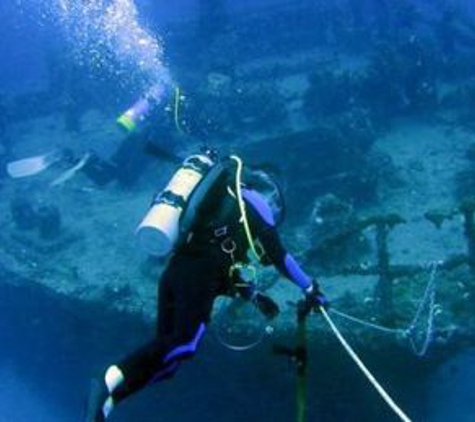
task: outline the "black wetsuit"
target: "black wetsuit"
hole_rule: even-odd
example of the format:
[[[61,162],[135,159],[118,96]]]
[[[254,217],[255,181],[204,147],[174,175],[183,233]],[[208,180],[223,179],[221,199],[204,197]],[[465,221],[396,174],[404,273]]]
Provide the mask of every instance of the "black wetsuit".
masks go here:
[[[236,200],[227,193],[200,217],[200,225],[194,228],[191,240],[179,248],[171,259],[159,282],[158,291],[158,318],[156,338],[116,365],[122,373],[124,380],[109,393],[115,404],[149,384],[172,376],[181,362],[194,354],[209,322],[214,300],[217,296],[229,294],[233,288],[233,281],[230,276],[230,269],[234,262],[246,261],[249,244],[240,220],[240,214]],[[259,242],[265,252],[266,260],[274,265],[288,278],[305,290],[311,285],[311,279],[303,272],[295,261],[283,248],[276,230],[271,210],[262,198],[254,191],[244,189],[243,196],[247,205],[247,214],[252,234]]]

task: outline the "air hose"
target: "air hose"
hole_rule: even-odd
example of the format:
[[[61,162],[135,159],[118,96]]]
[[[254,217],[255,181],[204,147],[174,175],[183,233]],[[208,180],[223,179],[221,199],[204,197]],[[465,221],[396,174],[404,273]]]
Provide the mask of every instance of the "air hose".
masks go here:
[[[241,184],[242,179],[243,161],[237,156],[233,155],[229,158],[236,162],[237,166],[235,181],[235,193],[230,189],[228,189],[230,194],[235,198],[238,204],[239,210],[241,216],[240,221],[243,225],[246,237],[249,247],[256,259],[260,262],[261,258],[257,250],[252,234],[247,216],[246,205],[243,198]],[[259,345],[266,336],[271,334],[273,330],[272,327],[266,324],[266,326],[258,336],[246,344],[233,344],[225,338],[224,334],[218,329],[217,334],[217,338],[220,343],[227,348],[234,351],[244,351],[249,350]],[[230,249],[229,251],[225,250],[231,257],[233,264],[230,268],[229,275],[232,276],[233,272],[245,269],[251,270],[254,283],[257,284],[257,270],[253,265],[234,262],[234,257],[233,255],[234,249]],[[255,303],[251,305],[255,308]]]
[[[237,163],[237,167],[235,185],[237,199],[240,212],[241,216],[241,223],[243,224],[247,240],[250,248],[253,254],[259,262],[261,258],[257,251],[254,240],[252,235],[247,216],[246,207],[242,194],[242,189],[241,185],[242,177],[243,163],[241,159],[236,155],[232,155],[230,158]]]

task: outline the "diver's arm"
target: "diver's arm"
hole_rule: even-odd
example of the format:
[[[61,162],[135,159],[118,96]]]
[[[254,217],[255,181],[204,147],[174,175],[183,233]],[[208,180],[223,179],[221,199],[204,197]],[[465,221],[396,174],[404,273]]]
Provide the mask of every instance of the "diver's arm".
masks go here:
[[[315,279],[308,276],[293,257],[287,252],[283,246],[275,226],[272,210],[257,192],[249,190],[243,190],[243,197],[248,206],[247,208],[249,221],[253,235],[258,238],[269,260],[281,273],[295,284],[301,288],[305,295],[305,312],[309,312],[313,309],[319,311],[323,308],[327,309],[330,303],[322,292],[318,283]]]
[[[283,246],[279,235],[277,231],[274,227],[272,227],[259,233],[258,237],[265,251],[266,255],[274,266],[279,270],[279,272],[303,290],[306,291],[312,287],[312,279],[302,268],[293,256]]]
[[[251,190],[243,189],[243,197],[248,207],[246,207],[252,234],[259,240],[269,260],[279,271],[283,275],[306,292],[313,287],[312,277],[306,274],[292,255],[287,252],[282,243],[279,235],[276,229],[272,211],[263,198],[256,192]]]

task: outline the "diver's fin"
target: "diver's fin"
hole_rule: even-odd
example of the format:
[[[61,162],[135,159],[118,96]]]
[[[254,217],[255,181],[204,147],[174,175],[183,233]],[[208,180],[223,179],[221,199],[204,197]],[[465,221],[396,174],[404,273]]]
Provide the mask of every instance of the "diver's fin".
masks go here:
[[[106,422],[103,414],[102,409],[109,396],[107,389],[104,383],[96,379],[92,379],[91,383],[88,401],[86,409],[86,416],[83,422]]]
[[[88,162],[91,157],[91,153],[86,153],[77,164],[70,168],[64,172],[58,177],[53,181],[50,184],[52,187],[61,185],[75,176],[77,172],[83,168]]]
[[[35,175],[41,173],[61,158],[61,154],[57,152],[50,152],[50,153],[18,160],[11,162],[7,164],[7,172],[10,177],[15,178],[22,178]]]

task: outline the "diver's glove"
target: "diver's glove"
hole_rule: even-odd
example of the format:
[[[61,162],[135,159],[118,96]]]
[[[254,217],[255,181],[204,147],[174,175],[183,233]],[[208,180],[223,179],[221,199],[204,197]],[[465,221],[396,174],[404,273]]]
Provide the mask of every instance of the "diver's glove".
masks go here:
[[[330,303],[324,293],[320,290],[320,286],[316,280],[312,280],[311,286],[304,290],[305,296],[304,305],[308,313],[312,310],[319,312],[321,307],[328,311]]]

